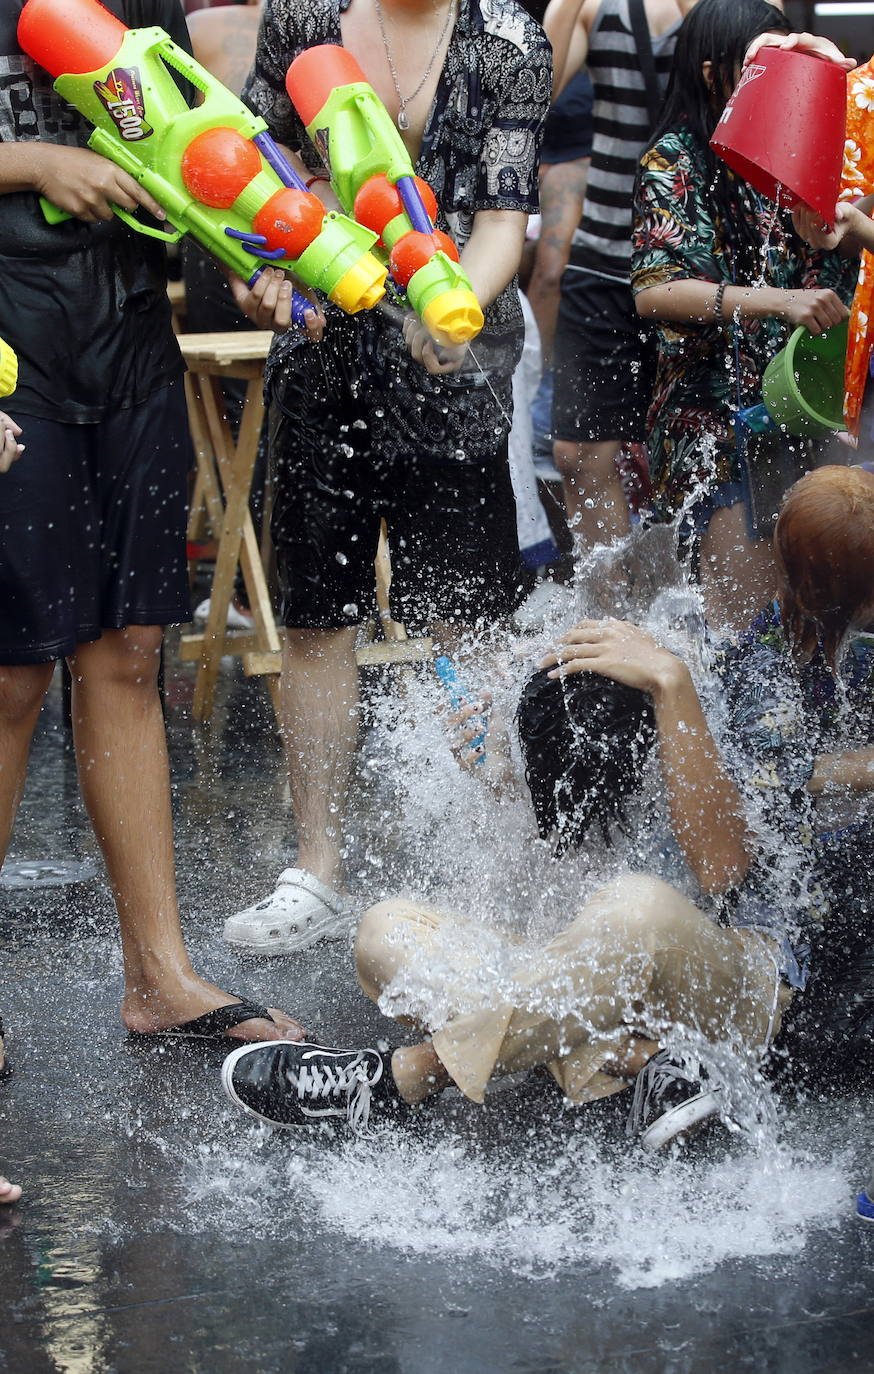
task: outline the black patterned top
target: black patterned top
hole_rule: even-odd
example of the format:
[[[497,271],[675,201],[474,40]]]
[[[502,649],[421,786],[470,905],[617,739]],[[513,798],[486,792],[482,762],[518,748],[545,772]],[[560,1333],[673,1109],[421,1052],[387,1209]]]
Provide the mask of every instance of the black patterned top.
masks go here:
[[[432,186],[438,201],[440,226],[451,234],[460,249],[470,236],[475,212],[482,210],[507,210],[533,214],[538,208],[537,182],[542,126],[549,106],[552,70],[550,47],[540,27],[512,0],[462,0],[425,131],[415,171]],[[289,64],[302,50],[320,44],[342,44],[340,16],[351,0],[266,0],[253,70],[241,98],[266,120],[271,134],[315,168],[321,163],[286,92],[285,79]],[[521,340],[522,320],[515,280],[486,311],[486,325],[476,352],[487,349],[490,363],[502,371],[515,367],[516,347],[507,348],[508,336]],[[505,359],[499,362],[501,339]]]

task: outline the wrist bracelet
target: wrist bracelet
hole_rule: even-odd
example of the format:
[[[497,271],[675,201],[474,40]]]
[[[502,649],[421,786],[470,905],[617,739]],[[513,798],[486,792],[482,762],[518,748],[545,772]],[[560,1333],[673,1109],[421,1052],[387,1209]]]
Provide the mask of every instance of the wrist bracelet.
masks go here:
[[[315,182],[319,181],[324,182],[330,182],[330,178],[328,175],[321,173],[316,173],[309,177],[305,182],[306,188],[309,190]]]
[[[723,315],[723,303],[725,293],[728,283],[724,280],[718,285],[714,299],[714,318],[717,323],[721,323]]]

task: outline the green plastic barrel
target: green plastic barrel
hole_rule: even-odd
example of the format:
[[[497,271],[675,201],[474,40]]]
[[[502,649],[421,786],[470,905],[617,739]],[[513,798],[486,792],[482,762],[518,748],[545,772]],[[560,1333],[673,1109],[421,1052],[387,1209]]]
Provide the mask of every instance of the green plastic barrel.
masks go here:
[[[819,436],[829,432],[843,429],[844,373],[848,339],[848,320],[815,337],[804,326],[795,330],[785,348],[772,359],[765,371],[762,384],[763,400],[771,417],[788,433],[797,436]]]

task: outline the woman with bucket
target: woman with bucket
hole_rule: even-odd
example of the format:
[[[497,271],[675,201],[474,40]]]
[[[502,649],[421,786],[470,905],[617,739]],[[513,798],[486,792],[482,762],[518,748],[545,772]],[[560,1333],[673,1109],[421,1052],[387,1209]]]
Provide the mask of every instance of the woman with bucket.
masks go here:
[[[648,424],[656,519],[682,518],[680,532],[699,564],[706,611],[711,622],[739,631],[766,599],[776,577],[771,538],[781,495],[817,458],[809,440],[787,440],[775,428],[756,432],[738,417],[748,415],[755,425],[764,368],[785,342],[788,329],[804,326],[816,336],[846,320],[856,267],[839,253],[812,252],[795,233],[790,217],[733,174],[711,151],[709,143],[737,81],[747,47],[764,32],[789,33],[784,15],[762,0],[699,0],[680,30],[671,81],[653,145],[642,158],[636,194],[632,284],[640,316],[657,321],[660,361]]]

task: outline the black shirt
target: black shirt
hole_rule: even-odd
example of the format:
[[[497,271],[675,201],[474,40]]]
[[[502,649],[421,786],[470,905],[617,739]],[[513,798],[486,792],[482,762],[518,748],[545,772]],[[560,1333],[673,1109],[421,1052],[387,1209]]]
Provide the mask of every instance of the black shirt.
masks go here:
[[[19,386],[6,405],[13,416],[32,415],[69,423],[96,423],[109,412],[139,403],[185,370],[171,329],[163,245],[127,229],[115,216],[111,223],[88,224],[75,219],[53,226],[46,224],[35,193],[0,194],[0,332],[19,355]],[[38,141],[85,146],[92,127],[52,90],[51,77],[21,52],[15,31],[22,6],[18,0],[0,0],[0,141]],[[103,0],[107,7],[131,27],[160,26],[181,46],[191,50],[179,0]]]

